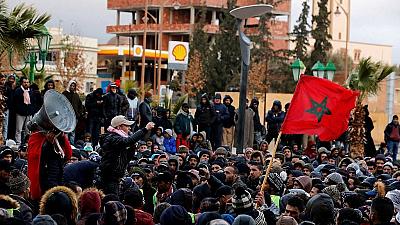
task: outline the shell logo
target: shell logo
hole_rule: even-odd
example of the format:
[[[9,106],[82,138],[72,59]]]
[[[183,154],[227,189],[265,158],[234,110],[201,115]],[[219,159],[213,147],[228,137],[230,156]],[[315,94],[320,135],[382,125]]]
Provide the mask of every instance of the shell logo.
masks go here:
[[[184,61],[187,55],[187,50],[185,46],[181,44],[179,44],[175,46],[172,51],[172,55],[173,55],[176,61]]]
[[[143,47],[140,45],[134,45],[133,51],[134,55],[134,56],[139,57],[141,57],[143,53]]]
[[[143,50],[139,47],[136,47],[135,50],[134,50],[136,55],[141,55],[142,51]]]

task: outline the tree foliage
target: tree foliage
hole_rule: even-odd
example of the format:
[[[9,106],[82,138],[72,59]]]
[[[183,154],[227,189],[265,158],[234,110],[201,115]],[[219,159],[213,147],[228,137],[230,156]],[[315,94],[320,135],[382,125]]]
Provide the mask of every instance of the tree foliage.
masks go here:
[[[379,83],[383,80],[393,72],[395,71],[395,67],[382,64],[381,62],[373,62],[370,57],[365,59],[361,59],[357,67],[355,72],[351,74],[348,81],[348,85],[350,89],[360,91],[360,95],[358,99],[360,103],[367,97],[371,95],[376,95],[380,89]]]
[[[302,6],[303,6],[302,11],[297,21],[297,25],[295,25],[293,31],[292,36],[293,34],[295,36],[295,40],[291,40],[296,43],[295,50],[294,48],[293,52],[296,58],[301,60],[302,62],[306,61],[308,46],[310,45],[309,42],[309,37],[311,25],[308,22],[308,17],[310,6],[309,6],[307,1],[303,1]]]
[[[359,64],[357,67],[355,72],[351,74],[348,81],[348,85],[350,89],[355,90],[360,92],[360,95],[357,100],[357,104],[355,109],[352,115],[352,119],[349,128],[349,134],[350,152],[352,157],[364,156],[365,131],[364,124],[365,116],[365,112],[363,108],[363,101],[367,96],[372,95],[376,95],[380,89],[380,82],[382,81],[393,72],[395,71],[395,67],[391,66],[385,65],[379,62],[373,62],[370,57],[366,59],[361,59]]]
[[[345,69],[345,54],[342,53],[338,51],[335,52],[330,54],[329,53],[329,58],[334,64],[336,68],[336,71],[344,71]],[[352,58],[348,55],[348,71],[352,71],[354,63]]]
[[[215,36],[215,43],[211,45],[211,49],[208,59],[207,67],[205,67],[207,78],[207,84],[206,88],[208,92],[213,93],[217,91],[225,91],[230,86],[238,86],[238,79],[240,72],[240,54],[239,40],[237,35],[236,20],[234,17],[229,14],[229,11],[234,8],[237,0],[227,0],[227,8],[222,10],[222,13],[219,18],[220,22],[219,31]],[[237,81],[234,84],[233,81]]]
[[[319,60],[323,63],[326,64],[328,60],[328,54],[332,47],[330,40],[332,38],[328,31],[330,23],[329,18],[328,19],[330,13],[327,8],[328,0],[318,0],[318,6],[319,10],[318,15],[314,15],[312,19],[313,23],[315,27],[311,32],[312,37],[315,39],[314,47],[311,53],[310,59],[308,63],[306,63],[308,69],[312,68],[313,64]]]
[[[9,51],[23,55],[27,52],[26,51],[30,46],[29,40],[34,37],[43,33],[44,25],[50,20],[50,16],[46,13],[42,14],[38,14],[37,10],[31,6],[28,6],[24,4],[20,4],[18,5],[10,11],[8,11],[7,6],[5,0],[0,0],[0,59],[7,56]]]
[[[195,51],[194,52],[190,58],[188,70],[187,71],[185,77],[184,92],[188,94],[190,98],[191,97],[195,97],[200,91],[202,91],[205,86],[206,82],[206,77],[205,79],[203,65],[201,55],[199,52]]]

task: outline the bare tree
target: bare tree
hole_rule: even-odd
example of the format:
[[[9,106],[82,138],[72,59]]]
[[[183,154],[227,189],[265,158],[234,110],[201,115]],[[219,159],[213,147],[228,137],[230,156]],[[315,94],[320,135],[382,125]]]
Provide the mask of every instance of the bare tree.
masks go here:
[[[81,46],[80,42],[77,38],[73,36],[68,35],[61,40],[61,47],[60,51],[55,53],[56,63],[56,69],[59,74],[59,78],[62,86],[62,88],[66,88],[70,80],[76,80],[78,84],[78,88],[80,89],[82,88],[83,80],[85,77],[88,70],[92,65],[86,62],[83,49]]]

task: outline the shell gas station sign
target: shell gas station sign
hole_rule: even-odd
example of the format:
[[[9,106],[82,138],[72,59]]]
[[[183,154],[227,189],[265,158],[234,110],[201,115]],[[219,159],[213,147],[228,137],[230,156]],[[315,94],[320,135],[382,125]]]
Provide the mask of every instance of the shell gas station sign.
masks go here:
[[[188,65],[189,49],[189,43],[187,42],[169,41],[168,52],[168,69],[179,70],[187,70]]]

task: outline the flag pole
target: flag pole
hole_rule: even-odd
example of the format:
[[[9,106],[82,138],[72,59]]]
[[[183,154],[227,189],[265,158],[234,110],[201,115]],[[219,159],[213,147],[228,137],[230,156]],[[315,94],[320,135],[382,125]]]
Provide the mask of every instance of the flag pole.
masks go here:
[[[275,157],[276,151],[279,144],[281,138],[282,132],[279,132],[278,136],[273,149],[272,154],[272,158],[269,163],[268,167],[267,167],[263,182],[261,188],[260,192],[263,193],[264,193],[264,191],[267,186],[267,181],[270,171],[272,167],[273,161]]]

